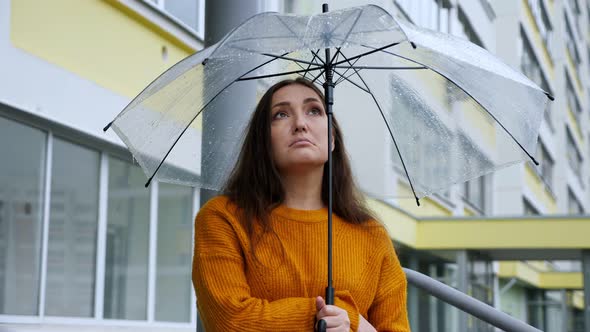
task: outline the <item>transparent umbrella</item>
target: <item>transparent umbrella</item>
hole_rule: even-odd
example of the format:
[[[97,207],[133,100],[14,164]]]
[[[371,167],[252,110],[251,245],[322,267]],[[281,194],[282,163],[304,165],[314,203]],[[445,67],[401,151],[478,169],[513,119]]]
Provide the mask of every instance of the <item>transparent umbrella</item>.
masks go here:
[[[419,198],[522,161],[533,158],[546,101],[553,98],[525,76],[509,67],[484,49],[456,37],[420,28],[395,18],[382,8],[371,5],[328,12],[325,4],[323,13],[310,16],[283,15],[276,13],[263,13],[250,18],[225,36],[223,40],[179,62],[155,80],[130,103],[105,129],[111,127],[127,146],[149,179],[146,185],[153,179],[215,190],[222,187],[234,165],[243,141],[246,121],[233,121],[229,116],[227,122],[208,129],[216,132],[216,141],[201,142],[202,116],[208,112],[225,112],[215,106],[221,100],[232,97],[232,90],[247,82],[255,81],[257,90],[262,91],[276,81],[292,76],[304,76],[324,87],[331,127],[332,109],[342,126],[361,189],[370,196],[384,198],[395,196],[392,183],[385,179],[396,176],[419,205]],[[329,249],[328,288],[331,288],[331,203],[329,209]],[[235,106],[248,117],[255,105],[237,100]],[[201,150],[201,145],[215,145],[215,149]]]

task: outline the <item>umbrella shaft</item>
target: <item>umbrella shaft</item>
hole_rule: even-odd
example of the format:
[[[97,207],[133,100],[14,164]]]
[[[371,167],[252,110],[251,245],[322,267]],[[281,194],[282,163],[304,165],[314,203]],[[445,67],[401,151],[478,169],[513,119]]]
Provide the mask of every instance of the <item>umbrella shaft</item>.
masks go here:
[[[332,135],[333,115],[332,111],[333,101],[333,91],[334,87],[333,76],[333,64],[331,63],[330,48],[325,48],[325,72],[324,93],[327,118],[328,124],[327,122],[328,129],[327,133],[328,137],[328,243],[328,284],[325,291],[325,303],[331,305],[335,304],[334,297],[334,293],[332,273],[332,208],[333,204],[332,200],[333,196],[332,192],[333,188],[332,163]],[[328,4],[323,4],[322,9],[324,13],[328,12]]]
[[[330,60],[330,50],[326,48],[326,71],[325,69],[326,79],[324,86],[326,111],[327,115],[328,150],[328,226],[328,284],[326,288],[326,304],[334,304],[334,293],[332,273],[332,268],[333,264],[332,259],[332,231],[333,197],[333,178],[332,171],[333,167],[332,162],[332,148],[333,117],[333,113],[332,109],[333,105],[333,91],[334,87],[332,71]]]

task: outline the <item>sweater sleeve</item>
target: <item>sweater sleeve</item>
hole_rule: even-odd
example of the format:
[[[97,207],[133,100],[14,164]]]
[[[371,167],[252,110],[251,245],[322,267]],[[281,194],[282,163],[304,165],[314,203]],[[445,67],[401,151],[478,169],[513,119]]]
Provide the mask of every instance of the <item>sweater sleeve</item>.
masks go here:
[[[313,331],[316,312],[315,298],[295,297],[285,298],[273,301],[252,297],[245,272],[246,267],[237,235],[225,216],[214,209],[206,206],[197,215],[195,226],[195,245],[192,278],[197,297],[197,304],[202,321],[207,332],[228,331]],[[358,312],[353,301],[344,294],[336,294],[341,296],[335,299],[336,304],[351,312],[356,312],[356,318],[350,317],[352,331],[356,331],[358,324]]]
[[[394,249],[393,245],[385,229],[382,230],[385,232],[385,248],[380,271],[379,286],[375,298],[368,311],[368,321],[374,326],[377,331],[405,332],[409,332],[410,330],[407,314],[407,306],[406,302],[407,294],[407,281]]]

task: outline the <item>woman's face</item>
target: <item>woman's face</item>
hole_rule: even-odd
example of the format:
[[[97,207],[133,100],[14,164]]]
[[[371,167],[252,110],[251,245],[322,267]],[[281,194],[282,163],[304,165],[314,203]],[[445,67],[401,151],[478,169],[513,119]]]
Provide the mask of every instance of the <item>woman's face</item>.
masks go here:
[[[328,159],[327,118],[321,97],[312,89],[300,84],[291,84],[277,90],[271,98],[271,143],[273,160],[280,173],[289,173],[304,172],[317,167],[322,167]]]

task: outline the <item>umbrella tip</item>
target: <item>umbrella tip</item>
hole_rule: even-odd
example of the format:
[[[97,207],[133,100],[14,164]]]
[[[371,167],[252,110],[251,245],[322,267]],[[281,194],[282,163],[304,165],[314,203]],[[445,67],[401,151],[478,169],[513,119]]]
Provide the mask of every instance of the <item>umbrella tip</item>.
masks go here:
[[[556,100],[555,99],[553,96],[546,92],[545,91],[546,96],[552,101]]]
[[[149,179],[145,184],[145,188],[147,188],[150,184],[153,178],[153,176],[149,178]]]
[[[415,197],[415,199],[418,207],[419,206],[420,206],[419,198],[417,197]]]
[[[323,3],[322,6],[322,12],[325,13],[329,11],[328,8],[328,3]]]
[[[111,122],[107,124],[108,125],[103,128],[103,132],[105,132],[109,129],[112,124],[112,122]]]
[[[202,65],[205,66],[208,61],[208,58],[206,58],[202,61]]]
[[[540,165],[538,161],[537,162],[535,158],[531,156],[531,158],[533,162],[536,166],[539,166]]]
[[[417,48],[414,42],[410,41],[410,43],[414,50],[415,49]]]

